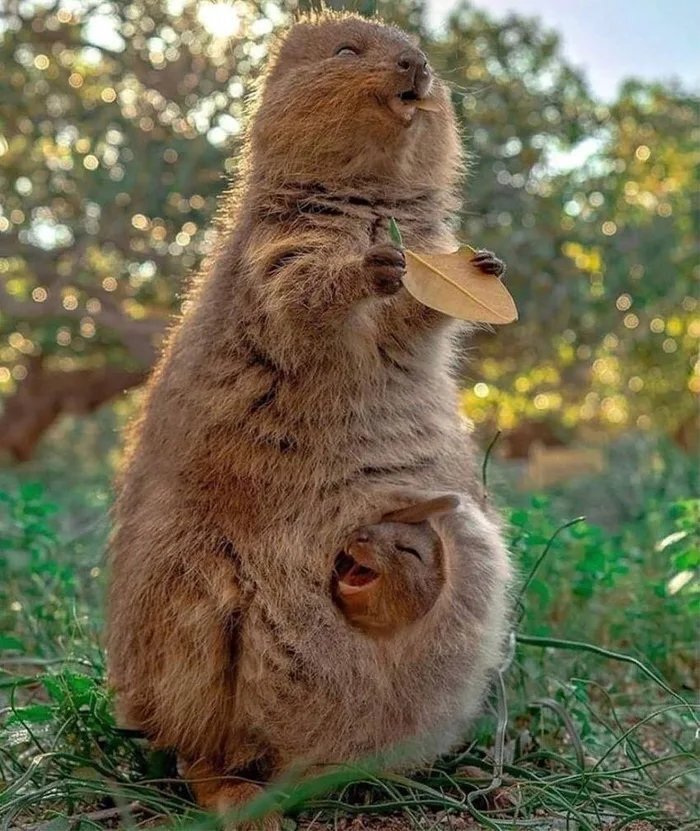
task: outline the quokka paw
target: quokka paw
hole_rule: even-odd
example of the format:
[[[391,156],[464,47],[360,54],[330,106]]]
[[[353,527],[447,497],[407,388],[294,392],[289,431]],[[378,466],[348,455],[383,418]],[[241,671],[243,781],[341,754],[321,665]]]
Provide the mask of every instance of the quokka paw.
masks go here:
[[[379,244],[371,247],[364,256],[363,265],[371,274],[375,291],[379,294],[388,296],[396,293],[403,286],[403,280],[406,270],[406,258],[402,249],[392,244]]]
[[[505,263],[489,250],[482,249],[475,252],[471,260],[472,264],[476,266],[481,271],[486,274],[490,274],[501,278],[505,275],[506,267]]]

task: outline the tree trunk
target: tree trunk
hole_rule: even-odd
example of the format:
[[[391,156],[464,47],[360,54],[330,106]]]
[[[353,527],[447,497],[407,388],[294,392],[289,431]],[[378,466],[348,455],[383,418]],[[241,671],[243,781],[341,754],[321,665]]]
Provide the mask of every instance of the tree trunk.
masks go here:
[[[17,390],[4,401],[4,409],[0,418],[0,454],[8,453],[18,462],[26,461],[31,458],[42,436],[61,415],[67,413],[84,414],[92,412],[121,393],[142,383],[147,377],[147,371],[129,371],[110,366],[66,372],[46,370],[40,358],[32,358],[27,365],[27,375],[19,384]]]

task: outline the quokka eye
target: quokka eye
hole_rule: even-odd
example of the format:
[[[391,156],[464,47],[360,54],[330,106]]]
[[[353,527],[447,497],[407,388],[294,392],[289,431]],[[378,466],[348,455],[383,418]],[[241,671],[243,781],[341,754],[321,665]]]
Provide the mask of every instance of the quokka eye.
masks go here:
[[[336,50],[335,55],[338,56],[356,56],[359,54],[359,50],[354,47],[346,44],[341,46]]]
[[[410,554],[415,557],[419,560],[423,560],[417,550],[408,546],[404,546],[396,543],[396,549],[402,552]]]

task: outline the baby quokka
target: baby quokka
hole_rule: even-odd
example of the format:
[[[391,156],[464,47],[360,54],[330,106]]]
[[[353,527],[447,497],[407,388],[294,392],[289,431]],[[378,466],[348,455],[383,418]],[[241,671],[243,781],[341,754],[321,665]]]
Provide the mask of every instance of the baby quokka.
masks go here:
[[[351,624],[370,635],[389,636],[402,627],[410,625],[428,614],[437,601],[445,583],[444,548],[440,537],[431,523],[430,519],[450,512],[460,506],[457,495],[444,495],[386,514],[379,523],[360,527],[353,532],[336,558],[332,584],[334,599]]]

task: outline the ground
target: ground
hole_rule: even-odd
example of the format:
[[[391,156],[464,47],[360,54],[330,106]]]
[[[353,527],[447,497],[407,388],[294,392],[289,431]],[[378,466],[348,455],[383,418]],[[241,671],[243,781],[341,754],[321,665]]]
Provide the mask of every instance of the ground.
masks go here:
[[[516,599],[518,650],[486,710],[459,752],[411,775],[393,775],[362,768],[279,789],[286,827],[313,830],[359,831],[448,828],[623,829],[638,831],[697,827],[698,763],[691,746],[697,729],[695,623],[700,606],[693,574],[697,568],[700,506],[694,462],[661,440],[630,436],[606,448],[604,472],[566,482],[544,493],[519,489],[517,469],[496,459],[489,465],[489,489],[504,507],[511,546],[521,577]],[[144,741],[117,730],[105,682],[100,636],[105,575],[104,554],[118,412],[104,412],[99,418],[60,425],[35,461],[0,471],[0,821],[3,827],[38,831],[144,825],[212,826],[214,821],[196,811],[168,753],[153,752]]]

